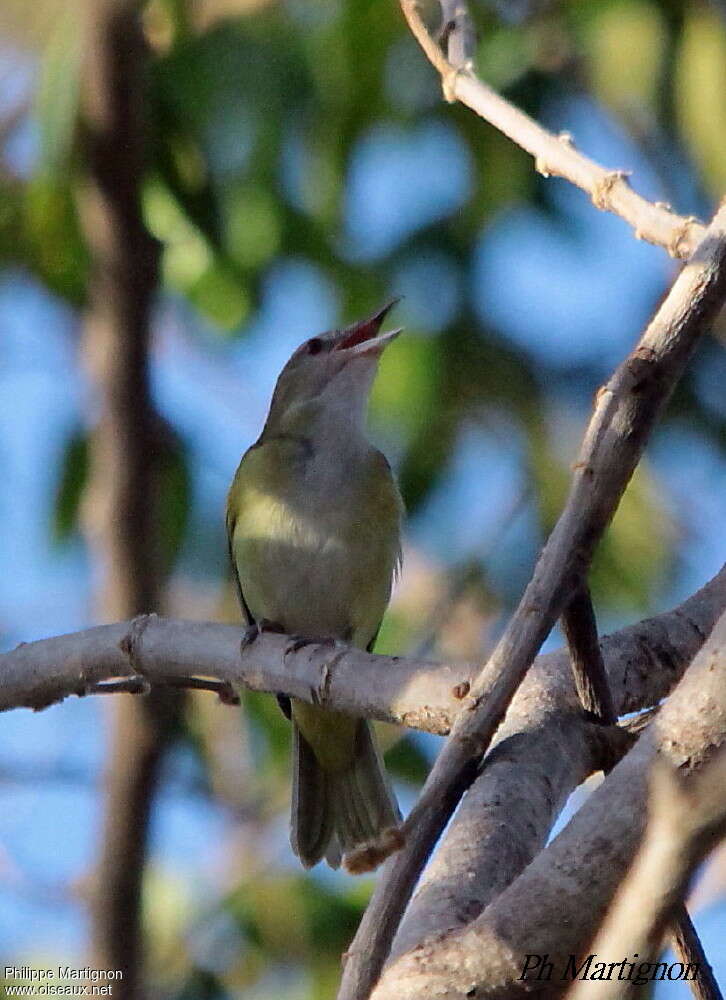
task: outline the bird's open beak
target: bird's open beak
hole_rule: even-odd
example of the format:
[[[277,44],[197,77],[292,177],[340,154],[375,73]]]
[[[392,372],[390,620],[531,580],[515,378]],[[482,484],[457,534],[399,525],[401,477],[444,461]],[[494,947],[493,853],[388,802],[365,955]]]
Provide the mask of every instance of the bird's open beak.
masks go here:
[[[402,332],[402,327],[379,334],[383,321],[388,313],[401,299],[394,298],[369,318],[351,325],[343,330],[337,335],[334,346],[334,350],[346,350],[357,356],[366,355],[373,353],[380,354],[386,346]]]

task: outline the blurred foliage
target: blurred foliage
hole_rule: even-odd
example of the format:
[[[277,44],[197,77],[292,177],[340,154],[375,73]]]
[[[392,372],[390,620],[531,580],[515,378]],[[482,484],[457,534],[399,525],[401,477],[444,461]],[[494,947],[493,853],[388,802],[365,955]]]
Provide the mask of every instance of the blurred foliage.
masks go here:
[[[62,460],[60,473],[54,506],[54,535],[57,541],[62,542],[68,541],[77,531],[79,524],[81,498],[87,481],[89,464],[89,455],[88,438],[82,434],[75,434],[68,440]]]
[[[659,503],[657,486],[646,466],[637,468],[623,497],[603,543],[596,552],[589,581],[594,592],[610,594],[610,606],[622,611],[632,609],[645,613],[650,609],[652,581],[662,579],[668,572],[674,535],[674,525]],[[543,534],[547,535],[554,526],[565,501],[571,477],[571,470],[551,447],[544,435],[531,450],[531,470],[536,486],[535,493],[539,506]],[[618,579],[618,588],[612,586],[612,579]],[[648,530],[642,530],[647,522]]]
[[[191,485],[186,450],[183,443],[169,427],[160,422],[158,429],[158,444],[155,450],[155,471],[158,478],[158,501],[159,555],[164,573],[173,566],[186,535],[191,505]],[[80,535],[81,506],[89,468],[89,439],[85,433],[77,432],[68,439],[61,461],[59,480],[55,498],[53,532],[55,540],[62,543]]]
[[[721,198],[726,185],[726,159],[723,154],[723,136],[726,131],[726,34],[723,17],[719,18],[716,10],[695,6],[689,13],[685,22],[677,65],[677,109],[684,137],[702,167],[705,181],[713,198]]]
[[[149,159],[142,206],[148,229],[161,241],[164,292],[186,302],[225,343],[245,336],[260,304],[265,279],[281,256],[310,263],[337,291],[344,320],[363,314],[392,293],[406,292],[399,311],[408,333],[392,347],[373,392],[372,422],[394,451],[409,513],[414,521],[437,491],[446,488],[464,427],[503,424],[513,429],[503,446],[518,455],[523,501],[502,526],[490,548],[467,553],[462,566],[478,611],[465,610],[479,635],[511,605],[513,588],[496,582],[531,565],[564,500],[575,443],[561,429],[576,397],[578,426],[604,372],[597,359],[561,358],[551,365],[517,344],[504,323],[483,322],[471,292],[474,256],[482,235],[513,206],[535,205],[566,232],[575,224],[525,154],[462,107],[442,106],[435,76],[405,31],[394,0],[152,0],[143,13],[152,53],[148,83]],[[476,60],[482,75],[536,118],[563,97],[588,96],[638,145],[666,186],[722,195],[726,184],[726,26],[715,5],[677,0],[611,0],[500,4],[472,3],[481,34]],[[200,915],[178,884],[152,872],[146,884],[151,938],[150,976],[175,998],[227,998],[254,988],[254,996],[332,997],[341,955],[354,932],[370,883],[288,871],[275,852],[289,791],[289,727],[272,698],[250,693],[244,699],[239,750],[252,761],[232,808],[258,837],[255,857],[242,868],[230,861],[229,892]],[[80,6],[45,0],[31,20],[27,5],[13,0],[5,9],[10,39],[41,49],[32,120],[38,153],[27,171],[0,159],[0,264],[21,266],[74,308],[83,306],[89,263],[76,213],[85,174],[79,106]],[[598,607],[634,612],[652,607],[674,564],[676,534],[652,469],[646,463],[635,477],[594,564],[593,585]],[[347,207],[362,155],[382,141],[421,158],[431,135],[449,151],[448,169],[460,178],[452,203],[422,207],[387,244],[358,245]],[[165,559],[171,564],[187,538],[194,499],[188,446],[172,428],[159,454]],[[674,400],[669,416],[726,451],[726,412],[707,388],[714,362],[703,352]],[[402,651],[423,633],[437,594],[448,594],[441,567],[421,572],[429,602],[400,601],[384,623],[378,649]],[[54,531],[61,540],[74,534],[88,458],[85,431],[68,439],[57,494]],[[399,780],[416,786],[427,769],[425,743],[411,737],[388,742],[387,765]],[[191,742],[207,768],[215,768],[214,723],[198,717]],[[526,534],[514,532],[515,516],[535,526]],[[705,203],[675,206],[681,211],[709,211]],[[491,470],[474,470],[483,483]]]

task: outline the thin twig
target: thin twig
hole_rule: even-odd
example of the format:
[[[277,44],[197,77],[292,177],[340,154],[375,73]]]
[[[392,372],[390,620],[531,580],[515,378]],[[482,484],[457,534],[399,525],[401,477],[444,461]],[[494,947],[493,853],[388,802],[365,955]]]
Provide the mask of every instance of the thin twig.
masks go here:
[[[674,908],[672,920],[673,925],[671,942],[674,953],[680,962],[686,966],[690,964],[695,966],[697,970],[696,978],[689,980],[689,985],[696,1000],[723,1000],[723,995],[704,950],[702,944],[685,905],[682,901]],[[722,765],[721,770],[723,777],[721,782],[726,776],[725,770]]]
[[[573,677],[580,702],[585,712],[603,725],[615,725],[617,718],[598,638],[597,626],[589,588],[584,582],[577,590],[562,614],[562,626],[569,650]]]
[[[458,0],[441,0],[440,4],[442,13],[441,47],[446,48],[449,63],[454,67],[464,67],[473,59],[476,47],[476,33],[466,5]]]
[[[519,492],[488,531],[488,540],[481,552],[475,553],[476,565],[469,561],[457,567],[448,575],[445,593],[429,615],[426,632],[414,643],[410,656],[417,659],[427,657],[432,650],[440,632],[457,602],[463,598],[478,576],[475,571],[479,563],[486,564],[492,554],[502,545],[503,539],[524,508],[531,495],[531,487],[528,486]]]
[[[107,680],[82,686],[77,693],[81,695],[96,695],[126,693],[137,695],[147,695],[153,687],[208,691],[216,693],[223,703],[233,705],[240,705],[240,699],[229,682],[208,678],[177,676],[169,676],[156,681],[153,685],[144,677],[137,674],[131,677]]]
[[[634,737],[639,736],[653,720],[659,711],[659,706],[655,706],[643,710],[636,715],[629,718],[620,720],[619,725]]]
[[[131,677],[114,679],[80,686],[78,692],[79,696],[112,694],[127,693],[137,695],[148,694],[151,688],[149,683],[143,676],[135,675]]]
[[[534,158],[536,170],[545,177],[556,176],[563,177],[587,193],[596,207],[617,214],[633,227],[637,238],[665,248],[672,257],[687,259],[703,237],[706,228],[696,218],[677,215],[661,203],[652,203],[635,192],[629,184],[626,171],[618,169],[606,169],[576,149],[569,133],[556,135],[548,131],[527,115],[502,97],[476,76],[470,62],[458,66],[446,57],[420,16],[417,0],[400,0],[401,9],[412,32],[427,57],[441,77],[444,96],[448,102],[460,101],[500,131]],[[466,9],[463,0],[459,0],[458,7]]]
[[[170,676],[162,682],[164,686],[190,690],[208,691],[217,694],[221,702],[228,705],[240,705],[240,696],[235,692],[231,683],[208,678],[176,676]]]
[[[394,934],[427,859],[464,792],[475,779],[479,762],[538,649],[569,600],[574,586],[587,570],[594,551],[639,460],[650,433],[702,335],[726,299],[726,204],[716,215],[700,248],[680,275],[637,346],[597,396],[594,413],[584,438],[566,505],[540,557],[532,579],[498,645],[477,678],[447,742],[436,761],[417,802],[403,826],[407,845],[387,863],[348,955],[338,1000],[364,1000],[380,974]]]

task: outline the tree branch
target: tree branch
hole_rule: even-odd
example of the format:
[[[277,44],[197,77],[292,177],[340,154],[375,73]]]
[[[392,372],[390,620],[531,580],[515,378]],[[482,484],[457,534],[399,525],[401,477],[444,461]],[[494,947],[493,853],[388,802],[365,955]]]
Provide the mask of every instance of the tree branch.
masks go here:
[[[565,829],[477,919],[459,932],[431,937],[389,966],[372,995],[372,1000],[441,995],[456,1000],[474,996],[507,1000],[537,991],[549,998],[559,995],[569,984],[562,978],[570,955],[579,955],[593,936],[637,848],[642,833],[649,775],[658,758],[685,773],[698,769],[726,739],[726,617],[725,613],[690,668],[639,741],[574,817]],[[555,970],[550,980],[537,982],[533,974],[521,980],[527,954],[547,955]]]
[[[215,680],[201,682],[228,691],[243,685],[265,691],[280,690],[312,701],[312,692],[324,692],[328,706],[390,721],[411,723],[434,732],[446,732],[462,703],[451,692],[456,683],[468,683],[473,669],[465,664],[456,667],[371,655],[349,648],[329,672],[330,651],[324,647],[305,647],[285,657],[288,639],[268,632],[239,656],[239,628],[208,623],[177,622],[146,615],[140,619],[25,644],[0,656],[0,709],[24,706],[38,709],[73,694],[95,693],[116,676],[133,690],[143,690],[149,685],[192,682],[199,672]],[[469,793],[412,906],[395,944],[397,955],[430,932],[464,925],[516,877],[543,845],[548,832],[568,794],[599,764],[583,732],[566,651],[539,656],[511,705],[485,771]],[[619,712],[631,712],[665,697],[726,606],[726,566],[709,583],[677,608],[602,638],[603,655]]]
[[[597,626],[589,588],[584,582],[577,590],[562,614],[562,625],[568,646],[575,685],[583,710],[604,725],[615,725],[617,716],[598,639]]]
[[[603,764],[602,736],[608,731],[586,722],[573,687],[568,651],[538,657],[517,693],[497,734],[497,744],[485,759],[481,774],[467,793],[421,881],[394,942],[391,956],[400,956],[428,936],[465,926],[520,874],[546,842],[555,821],[571,792]],[[689,664],[726,608],[726,565],[710,583],[672,613],[601,639],[602,653],[617,714],[631,713],[639,708],[631,694],[643,683],[657,682],[640,704],[656,704],[669,692],[656,681],[665,679],[663,670],[676,681],[667,664]]]
[[[545,177],[554,176],[563,177],[587,193],[596,207],[617,214],[633,227],[637,238],[665,248],[671,256],[687,260],[705,234],[705,227],[696,218],[677,215],[661,203],[653,204],[635,192],[628,183],[626,171],[606,169],[576,149],[569,134],[554,135],[498,94],[476,76],[470,60],[459,62],[454,53],[470,51],[470,45],[459,46],[457,27],[445,31],[452,21],[444,23],[445,34],[454,34],[454,39],[448,38],[449,59],[445,56],[420,16],[417,0],[400,0],[400,6],[411,31],[429,60],[440,75],[445,99],[450,102],[460,101],[500,131],[534,158],[536,170]],[[463,0],[457,0],[458,22],[467,25],[466,6]]]
[[[695,964],[698,970],[697,976],[688,982],[696,1000],[723,1000],[723,995],[694,926],[687,911],[685,902],[676,905],[676,918],[673,922],[671,942],[675,956],[686,965]],[[678,909],[686,914],[687,919],[678,918]],[[726,782],[721,777],[721,788]]]
[[[547,634],[570,598],[574,587],[586,574],[595,549],[640,458],[651,431],[700,338],[726,298],[726,204],[715,215],[704,240],[677,280],[638,344],[597,396],[595,410],[584,437],[566,505],[539,559],[532,578],[504,634],[473,685],[446,744],[435,763],[418,800],[402,827],[407,844],[386,865],[351,947],[338,1000],[362,1000],[367,997],[378,976],[396,930],[424,864],[464,792],[474,781],[479,763],[512,698]]]
[[[597,624],[589,588],[584,582],[578,589],[563,613],[562,624],[567,641],[576,689],[584,711],[602,725],[612,726],[618,721],[598,640]],[[700,969],[697,959],[705,954],[684,902],[679,900],[677,906],[672,907],[673,927],[672,932],[673,946],[677,956],[686,965],[693,964],[697,970],[692,987],[697,1000],[720,1000],[718,992],[713,993],[713,979],[707,961],[704,970]],[[611,763],[606,759],[603,763],[603,772],[608,773],[619,758],[610,756]]]
[[[142,693],[150,685],[179,685],[210,688],[228,700],[229,692],[240,687],[272,693],[278,692],[329,708],[444,735],[462,709],[461,691],[474,679],[474,668],[467,664],[452,665],[371,654],[339,643],[332,652],[328,646],[305,646],[293,651],[288,637],[267,631],[240,651],[240,628],[212,623],[177,621],[147,614],[133,620],[26,643],[0,655],[0,712],[22,707],[41,710],[67,697],[97,693],[102,686],[118,678],[134,692]],[[726,565],[712,580],[677,608],[602,638],[603,655],[619,712],[631,712],[653,705],[668,694],[726,606]],[[577,704],[565,651],[539,656],[511,706],[501,731],[504,736],[541,726],[546,708],[556,703],[560,712],[573,713]]]
[[[653,963],[660,953],[666,924],[681,907],[689,880],[696,866],[726,832],[726,755],[723,751],[688,783],[664,764],[656,760],[651,781],[648,822],[644,838],[635,860],[608,913],[590,949],[603,960],[612,961],[618,956],[638,955],[638,964],[645,975],[642,963]],[[597,1000],[617,1000],[635,984],[614,979],[598,985]],[[570,1000],[587,1000],[592,994],[592,986],[582,979],[569,994]],[[691,947],[686,947],[686,957],[678,956],[683,965],[695,964],[699,973],[710,969],[703,953],[701,959],[707,968],[697,968],[701,963],[693,960]],[[702,1000],[714,1000],[721,995],[716,984],[716,992],[700,990],[696,995]],[[689,976],[689,985],[696,985],[695,976]]]

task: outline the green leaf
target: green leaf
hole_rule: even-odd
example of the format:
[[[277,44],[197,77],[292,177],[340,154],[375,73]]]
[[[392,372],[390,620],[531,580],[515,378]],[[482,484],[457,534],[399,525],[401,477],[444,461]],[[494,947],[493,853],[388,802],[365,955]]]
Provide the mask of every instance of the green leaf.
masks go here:
[[[87,481],[89,465],[89,444],[87,434],[75,433],[68,441],[62,457],[59,481],[54,503],[53,536],[57,542],[66,542],[80,530],[78,522],[81,498]]]
[[[89,266],[88,255],[81,233],[74,196],[76,173],[76,133],[80,96],[81,32],[78,21],[69,11],[58,22],[43,57],[34,111],[38,123],[39,137],[38,165],[26,188],[24,224],[28,262],[50,289],[73,304],[80,305],[84,302]]]
[[[160,547],[165,573],[170,572],[184,541],[189,521],[191,502],[191,481],[188,455],[182,441],[175,435],[170,434],[166,446],[158,451],[159,501],[158,529],[160,533]]]
[[[24,224],[28,249],[29,263],[39,275],[49,289],[74,305],[80,306],[85,303],[89,266],[89,256],[81,234],[75,203],[67,176],[64,180],[51,179],[48,175],[39,174],[30,181],[26,192]]]
[[[390,774],[411,784],[419,786],[423,784],[430,770],[430,761],[417,742],[415,737],[409,733],[395,743],[385,754],[385,761],[386,767]]]
[[[641,462],[624,494],[614,518],[595,553],[590,575],[590,583],[596,600],[613,610],[625,611],[635,609],[645,612],[651,609],[654,598],[671,562],[675,533],[671,520],[662,503],[659,490],[646,462]],[[541,426],[541,433],[532,440],[530,465],[536,485],[536,494],[544,535],[550,532],[565,502],[572,472],[558,456],[557,450]]]
[[[38,125],[40,139],[38,173],[49,179],[58,181],[66,177],[69,165],[74,155],[75,138],[80,96],[80,76],[83,34],[79,17],[74,15],[70,6],[58,20],[43,57],[34,110]]]
[[[215,260],[187,290],[189,300],[205,318],[221,329],[228,332],[234,331],[248,318],[252,305],[249,292],[236,275],[229,270],[222,261]]]
[[[264,693],[245,691],[243,704],[258,737],[255,749],[261,771],[270,771],[287,777],[289,771],[291,739],[290,724],[281,711],[274,696]]]

